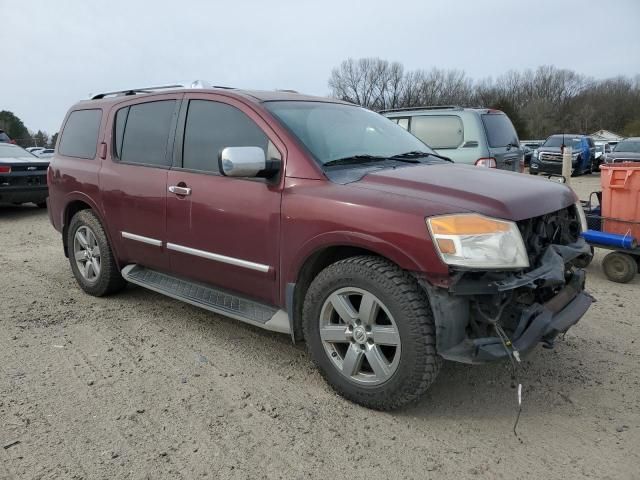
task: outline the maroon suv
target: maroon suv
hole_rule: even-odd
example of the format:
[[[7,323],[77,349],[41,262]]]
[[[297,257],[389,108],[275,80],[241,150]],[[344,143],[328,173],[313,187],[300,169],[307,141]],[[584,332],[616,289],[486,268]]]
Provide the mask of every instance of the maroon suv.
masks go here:
[[[64,249],[80,287],[96,297],[119,291],[129,282],[265,329],[290,334],[294,341],[304,339],[319,370],[334,389],[352,401],[377,409],[392,409],[419,397],[434,380],[444,359],[473,364],[521,355],[541,342],[551,347],[556,336],[576,323],[590,307],[591,297],[584,292],[585,274],[577,265],[592,254],[580,236],[585,220],[574,193],[564,185],[514,173],[451,164],[397,124],[369,110],[340,101],[285,92],[250,91],[220,88],[164,88],[104,93],[74,105],[67,114],[48,174],[50,220],[62,236]]]

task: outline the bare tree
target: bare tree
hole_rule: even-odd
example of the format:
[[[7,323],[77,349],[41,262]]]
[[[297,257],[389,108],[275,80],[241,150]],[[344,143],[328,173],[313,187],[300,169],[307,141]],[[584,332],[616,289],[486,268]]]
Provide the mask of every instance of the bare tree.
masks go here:
[[[541,66],[534,70],[509,71],[495,78],[488,78],[475,82],[462,71],[440,69],[405,71],[401,64],[377,58],[353,59],[349,58],[332,71],[329,84],[333,96],[376,110],[429,105],[443,105],[482,106],[501,108],[507,112],[520,132],[540,138],[562,130],[583,133],[604,128],[616,131],[635,131],[640,123],[640,74],[633,78],[621,77],[598,81],[591,79],[572,71],[548,65]]]

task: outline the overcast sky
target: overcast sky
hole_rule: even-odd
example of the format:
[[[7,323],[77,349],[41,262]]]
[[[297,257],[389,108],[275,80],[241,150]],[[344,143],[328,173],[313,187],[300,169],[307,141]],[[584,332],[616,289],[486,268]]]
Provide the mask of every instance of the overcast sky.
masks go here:
[[[330,71],[344,59],[374,56],[401,62],[408,69],[453,68],[465,70],[473,79],[499,75],[510,69],[527,69],[548,63],[598,78],[640,74],[640,0],[611,0],[607,2],[560,0],[496,0],[455,2],[451,0],[340,0],[186,1],[0,0],[2,19],[0,30],[0,110],[11,110],[32,130],[42,129],[55,134],[69,105],[91,93],[205,78],[220,85],[265,89],[290,88],[306,93],[325,95]]]

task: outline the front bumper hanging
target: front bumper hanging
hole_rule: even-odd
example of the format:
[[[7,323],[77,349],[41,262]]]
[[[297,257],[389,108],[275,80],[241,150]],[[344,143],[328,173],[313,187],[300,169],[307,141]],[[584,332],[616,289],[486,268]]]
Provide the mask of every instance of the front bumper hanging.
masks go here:
[[[508,334],[512,344],[509,348],[525,353],[541,342],[551,347],[556,336],[566,331],[580,320],[594,300],[585,290],[585,274],[583,270],[571,266],[571,260],[583,255],[591,255],[588,245],[581,239],[576,243],[564,246],[552,245],[547,248],[538,267],[523,274],[488,274],[484,276],[461,274],[453,286],[447,289],[434,287],[423,283],[430,299],[436,325],[437,352],[445,359],[465,363],[484,363],[507,357],[511,352],[505,347],[487,318],[492,315],[482,315],[478,310],[483,305],[501,305],[492,321],[497,322]],[[545,289],[546,293],[544,300],[540,299],[539,289]]]

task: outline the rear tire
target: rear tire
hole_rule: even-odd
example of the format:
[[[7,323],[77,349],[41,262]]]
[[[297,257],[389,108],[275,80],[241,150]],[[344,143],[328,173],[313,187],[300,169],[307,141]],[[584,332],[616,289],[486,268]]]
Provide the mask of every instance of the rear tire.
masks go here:
[[[349,400],[369,408],[384,410],[394,409],[416,400],[427,390],[438,374],[443,360],[436,353],[435,329],[433,316],[426,294],[413,277],[388,260],[373,256],[361,256],[345,259],[329,266],[314,279],[306,295],[303,310],[303,327],[309,353],[324,378],[335,391]]]
[[[619,283],[627,283],[633,280],[638,270],[638,265],[632,256],[622,252],[615,251],[606,255],[602,263],[603,270],[607,278],[612,281]]]
[[[126,284],[119,271],[105,232],[98,218],[92,211],[87,209],[76,213],[70,223],[67,234],[67,242],[70,265],[73,273],[79,285],[86,293],[98,297],[114,293],[124,288]]]

